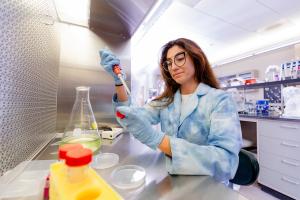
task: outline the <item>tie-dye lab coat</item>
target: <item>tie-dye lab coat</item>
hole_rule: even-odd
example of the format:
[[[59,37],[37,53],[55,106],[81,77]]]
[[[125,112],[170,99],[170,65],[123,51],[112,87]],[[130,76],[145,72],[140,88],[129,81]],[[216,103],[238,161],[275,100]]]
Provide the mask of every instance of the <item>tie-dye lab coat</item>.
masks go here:
[[[174,100],[171,104],[166,107],[158,107],[162,102],[153,101],[145,106],[147,113],[152,124],[156,124],[160,123],[162,132],[169,135],[172,155],[172,158],[166,156],[166,168],[170,174],[201,175],[208,175],[213,177],[220,181],[226,181],[234,177],[238,164],[238,154],[242,145],[241,128],[235,104],[230,95],[222,90],[213,88],[201,82],[191,97],[189,103],[184,109],[186,109],[186,116],[181,116],[181,94],[179,90],[175,93]],[[114,106],[128,105],[128,102],[118,102],[114,96],[113,101]]]

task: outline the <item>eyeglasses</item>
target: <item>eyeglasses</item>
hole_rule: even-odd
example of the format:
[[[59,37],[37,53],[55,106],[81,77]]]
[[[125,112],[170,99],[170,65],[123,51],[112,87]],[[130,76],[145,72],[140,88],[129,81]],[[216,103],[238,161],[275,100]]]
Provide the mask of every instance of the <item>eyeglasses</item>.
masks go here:
[[[180,67],[184,65],[186,61],[186,52],[182,51],[184,52],[180,52],[175,55],[173,61],[174,59],[174,64],[178,67]],[[170,71],[172,67],[172,64],[173,62],[171,58],[169,59],[162,63],[164,64],[162,65],[164,70],[166,71]]]

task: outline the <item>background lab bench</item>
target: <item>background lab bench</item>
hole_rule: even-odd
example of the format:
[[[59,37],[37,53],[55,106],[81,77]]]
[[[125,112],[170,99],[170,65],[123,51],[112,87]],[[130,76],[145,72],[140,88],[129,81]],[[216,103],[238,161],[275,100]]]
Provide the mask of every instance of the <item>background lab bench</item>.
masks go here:
[[[260,167],[260,173],[257,181],[262,185],[262,189],[266,189],[265,186],[295,199],[300,199],[300,119],[296,119],[268,116],[240,115],[240,119],[242,123],[250,123],[249,127],[253,127],[253,122],[256,127],[256,133],[252,133],[257,135],[257,154]]]

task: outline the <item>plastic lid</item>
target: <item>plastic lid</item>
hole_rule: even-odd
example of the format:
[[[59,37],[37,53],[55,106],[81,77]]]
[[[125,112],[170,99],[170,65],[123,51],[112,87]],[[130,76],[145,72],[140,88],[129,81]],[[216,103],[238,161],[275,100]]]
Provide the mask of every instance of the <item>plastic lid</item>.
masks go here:
[[[84,147],[80,144],[64,144],[64,145],[59,147],[59,149],[58,156],[59,160],[67,158],[66,157],[67,152],[73,149],[82,148]]]
[[[91,165],[91,167],[95,168],[96,169],[104,169],[112,167],[119,163],[119,156],[117,154],[111,153],[101,153],[93,157],[93,161]]]
[[[268,104],[269,102],[269,100],[265,99],[261,100],[257,100],[256,103],[259,104]]]
[[[144,184],[146,175],[145,169],[139,166],[133,165],[125,165],[117,168],[112,172],[111,176],[113,185],[118,188],[123,189],[131,189],[136,188]]]
[[[90,149],[84,148],[79,148],[77,149],[73,149],[67,152],[65,160],[66,165],[73,167],[77,166],[81,166],[89,164],[92,160],[92,151]]]

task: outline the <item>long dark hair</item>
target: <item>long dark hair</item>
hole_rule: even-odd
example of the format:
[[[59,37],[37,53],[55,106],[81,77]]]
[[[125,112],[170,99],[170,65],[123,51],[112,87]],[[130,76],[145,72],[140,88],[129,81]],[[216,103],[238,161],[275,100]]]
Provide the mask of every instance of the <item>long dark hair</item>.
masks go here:
[[[163,100],[166,104],[162,106],[167,106],[173,102],[176,91],[180,88],[180,84],[176,83],[176,81],[172,79],[171,75],[170,75],[169,71],[165,71],[163,68],[163,63],[166,61],[167,57],[168,50],[172,47],[176,45],[185,50],[189,55],[192,59],[195,69],[195,77],[198,83],[202,82],[214,88],[219,88],[219,84],[215,76],[206,56],[202,50],[194,41],[184,38],[178,38],[178,39],[170,41],[162,47],[162,51],[160,61],[160,68],[163,79],[165,83],[165,88],[163,93],[159,96],[153,100]]]

